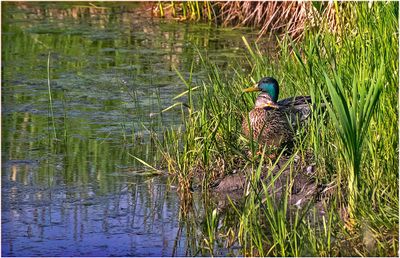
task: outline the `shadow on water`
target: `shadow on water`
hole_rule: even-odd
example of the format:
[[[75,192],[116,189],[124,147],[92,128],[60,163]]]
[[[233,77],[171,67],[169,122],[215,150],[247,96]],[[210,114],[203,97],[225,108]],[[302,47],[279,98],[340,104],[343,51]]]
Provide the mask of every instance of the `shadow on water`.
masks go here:
[[[236,30],[215,28],[210,25],[170,22],[149,17],[147,8],[136,4],[108,3],[97,9],[87,3],[4,3],[2,7],[2,232],[2,256],[105,256],[200,255],[196,238],[200,225],[182,215],[182,205],[170,178],[150,176],[142,165],[131,154],[151,163],[158,158],[149,132],[160,132],[167,126],[180,125],[180,110],[160,114],[161,110],[171,105],[174,97],[186,88],[175,73],[174,66],[187,78],[190,72],[196,82],[207,76],[201,67],[198,52],[219,66],[228,68],[230,63],[241,61],[246,51],[240,37],[256,38],[256,34],[246,29]],[[50,51],[50,81],[53,103],[56,138],[54,140],[52,124],[49,118],[49,100],[47,80],[47,59]],[[193,214],[202,209],[200,205]]]

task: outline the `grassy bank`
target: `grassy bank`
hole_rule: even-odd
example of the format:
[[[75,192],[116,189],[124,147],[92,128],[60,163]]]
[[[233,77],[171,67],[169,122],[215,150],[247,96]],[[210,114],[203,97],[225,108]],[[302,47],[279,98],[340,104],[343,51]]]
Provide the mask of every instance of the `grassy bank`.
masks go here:
[[[341,6],[336,18],[335,31],[330,30],[327,19],[320,21],[318,29],[306,30],[303,41],[295,44],[287,37],[280,41],[278,55],[272,59],[244,39],[249,51],[248,65],[251,69],[245,72],[239,65],[234,69],[235,77],[226,77],[224,72],[205,60],[204,67],[208,72],[209,80],[200,85],[193,85],[190,78],[183,78],[188,89],[176,99],[185,98],[185,103],[176,102],[182,107],[183,125],[181,130],[167,130],[159,146],[166,167],[178,178],[182,198],[190,195],[189,189],[194,177],[200,178],[201,187],[206,188],[216,179],[235,172],[246,173],[251,183],[260,183],[260,168],[273,161],[267,157],[255,158],[258,146],[241,135],[241,122],[254,103],[255,95],[243,95],[241,90],[264,76],[274,76],[280,82],[282,94],[280,98],[297,95],[310,95],[315,103],[327,103],[326,112],[314,112],[303,136],[296,139],[293,153],[300,156],[312,153],[312,158],[306,161],[315,163],[315,177],[318,182],[332,186],[333,194],[325,204],[327,211],[320,224],[315,224],[300,211],[288,221],[286,206],[290,193],[286,194],[278,205],[268,197],[268,184],[261,189],[249,188],[242,208],[233,208],[238,223],[231,225],[210,210],[207,217],[210,222],[203,236],[205,248],[212,254],[214,245],[238,242],[243,248],[243,254],[254,255],[303,256],[307,255],[324,256],[376,255],[393,256],[398,253],[398,101],[398,3],[348,3]],[[292,166],[293,158],[288,158],[288,166]],[[317,104],[314,111],[320,110]]]

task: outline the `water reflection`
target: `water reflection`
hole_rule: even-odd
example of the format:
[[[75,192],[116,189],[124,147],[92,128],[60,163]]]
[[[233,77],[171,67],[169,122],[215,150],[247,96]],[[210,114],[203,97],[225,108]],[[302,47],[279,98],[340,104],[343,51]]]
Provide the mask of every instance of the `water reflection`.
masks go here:
[[[98,182],[72,186],[56,185],[49,187],[33,185],[29,182],[23,188],[20,182],[9,181],[3,187],[2,198],[3,202],[2,241],[2,253],[11,256],[46,256],[50,254],[56,256],[87,256],[132,255],[171,255],[173,246],[174,236],[178,229],[178,221],[179,201],[175,193],[161,177],[145,180],[132,177],[125,179],[123,183],[115,184],[116,190],[102,194]],[[5,166],[4,171],[9,171]],[[3,178],[3,182],[8,181]]]
[[[144,166],[130,155],[136,156],[151,163],[157,159],[150,131],[160,132],[167,126],[180,124],[180,109],[160,115],[160,111],[173,103],[171,99],[185,89],[174,69],[178,69],[187,79],[191,70],[194,81],[199,81],[206,76],[197,52],[221,67],[227,68],[229,63],[240,61],[245,52],[241,38],[242,34],[251,39],[257,37],[245,30],[218,29],[211,26],[162,21],[146,16],[147,11],[135,4],[107,3],[105,8],[95,8],[89,4],[61,3],[6,3],[2,5],[2,104],[2,255],[9,256],[148,256],[197,254],[198,239],[188,236],[187,232],[196,232],[195,227],[189,228],[180,219],[180,202],[173,185],[168,178],[147,176]],[[49,100],[47,66],[50,51],[50,82],[54,113],[55,129],[49,116]]]

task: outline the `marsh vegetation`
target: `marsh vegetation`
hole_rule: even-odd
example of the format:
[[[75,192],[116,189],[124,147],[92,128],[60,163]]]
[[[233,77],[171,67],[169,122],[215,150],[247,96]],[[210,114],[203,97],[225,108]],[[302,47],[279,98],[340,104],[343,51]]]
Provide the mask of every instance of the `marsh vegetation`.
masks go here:
[[[226,246],[239,243],[243,255],[307,256],[348,256],[357,255],[392,256],[398,253],[398,136],[397,132],[398,112],[397,108],[398,84],[398,3],[334,3],[334,28],[331,15],[319,16],[318,25],[302,31],[302,40],[296,43],[289,32],[278,37],[278,54],[273,58],[242,37],[249,52],[247,62],[251,68],[250,73],[244,73],[240,66],[232,67],[235,77],[227,77],[223,71],[201,56],[208,79],[201,84],[193,83],[190,78],[181,77],[188,89],[177,97],[187,96],[188,102],[180,102],[183,112],[183,124],[180,130],[167,130],[158,144],[169,172],[178,178],[182,200],[190,196],[189,188],[194,181],[201,185],[201,190],[213,192],[213,183],[234,173],[242,173],[246,179],[247,185],[243,185],[241,203],[230,202],[231,214],[217,213],[218,207],[206,203],[208,229],[204,232],[202,246],[212,254],[218,246]],[[286,155],[284,149],[277,159],[270,159],[265,148],[262,157],[255,155],[259,149],[253,141],[244,139],[241,130],[241,123],[248,111],[253,107],[255,95],[244,95],[241,90],[269,74],[280,79],[282,96],[310,95],[315,104],[312,117],[304,131],[295,141],[293,151]],[[323,199],[324,215],[319,214],[321,208],[309,205],[292,213],[287,205],[292,197],[291,186],[296,180],[295,175],[298,156],[305,166],[313,164],[315,170],[313,176],[317,183],[329,188],[329,196]],[[280,176],[285,169],[294,174],[288,177],[286,190],[278,200],[269,193],[274,184],[264,181],[263,173]],[[280,159],[284,160],[283,168],[276,169]],[[326,110],[321,112],[321,102],[326,106]]]
[[[399,223],[398,204],[398,2],[358,3],[224,2],[161,2],[150,5],[111,3],[8,3],[3,5],[2,141],[2,255],[114,256],[161,255],[329,256],[397,256]],[[264,76],[275,76],[281,86],[280,98],[309,94],[314,104],[308,122],[298,131],[291,147],[273,150],[243,135],[241,125],[254,104],[257,94],[241,92]],[[171,19],[151,18],[151,13]],[[319,194],[303,196],[308,190]]]

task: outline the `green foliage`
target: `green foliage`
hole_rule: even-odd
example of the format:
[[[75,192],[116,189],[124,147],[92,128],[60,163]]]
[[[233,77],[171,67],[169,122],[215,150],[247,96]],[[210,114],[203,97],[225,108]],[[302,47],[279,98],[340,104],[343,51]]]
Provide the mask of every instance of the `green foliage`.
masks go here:
[[[249,187],[242,210],[235,206],[238,223],[237,234],[238,242],[242,245],[244,254],[259,255],[299,256],[306,255],[326,256],[349,255],[396,255],[398,247],[398,135],[397,131],[398,61],[398,21],[396,15],[398,3],[384,3],[344,3],[337,6],[337,24],[335,32],[327,29],[328,20],[321,20],[317,29],[307,31],[303,41],[295,44],[288,36],[278,42],[280,50],[275,60],[267,56],[256,46],[244,41],[249,51],[248,63],[250,71],[242,71],[243,63],[236,68],[234,78],[226,78],[223,71],[203,59],[204,69],[209,73],[209,81],[199,85],[192,85],[191,80],[185,80],[188,89],[182,96],[188,96],[188,112],[181,101],[184,127],[179,133],[167,132],[162,151],[173,173],[184,176],[188,179],[200,171],[204,188],[214,178],[238,170],[242,173],[247,167],[252,167],[249,179],[253,186],[260,182],[260,162],[249,158],[248,152],[255,154],[257,147],[241,136],[241,121],[252,107],[255,95],[241,93],[242,89],[263,76],[275,76],[281,84],[282,98],[297,95],[310,95],[315,103],[305,138],[296,140],[294,152],[300,154],[311,151],[315,157],[317,181],[334,185],[334,192],[321,224],[316,224],[300,211],[287,221],[287,202],[291,192],[286,193],[279,204],[268,198],[268,185],[261,190],[255,187]],[[353,225],[352,231],[348,232],[342,227],[348,218],[343,213],[343,207],[348,207]],[[327,103],[327,113],[322,112],[322,103]]]
[[[213,17],[215,16],[213,12],[214,12],[211,2],[207,1],[191,1],[177,2],[171,1],[170,3],[166,2],[158,2],[155,12],[161,17],[165,17],[166,14],[170,15],[174,18],[181,20],[186,20],[199,21],[201,20],[212,21]]]
[[[330,97],[330,101],[333,106],[329,105],[329,101],[325,99],[330,114],[335,122],[334,124],[341,141],[342,156],[349,166],[348,184],[350,216],[353,216],[356,204],[356,198],[358,190],[358,182],[360,178],[363,149],[363,143],[366,137],[372,116],[378,103],[379,97],[383,87],[383,72],[384,64],[381,60],[379,71],[375,70],[371,78],[373,85],[365,85],[368,80],[366,69],[360,69],[360,73],[353,78],[352,92],[351,96],[346,95],[342,82],[339,76],[335,74],[335,87],[331,80],[325,72],[326,83]]]

